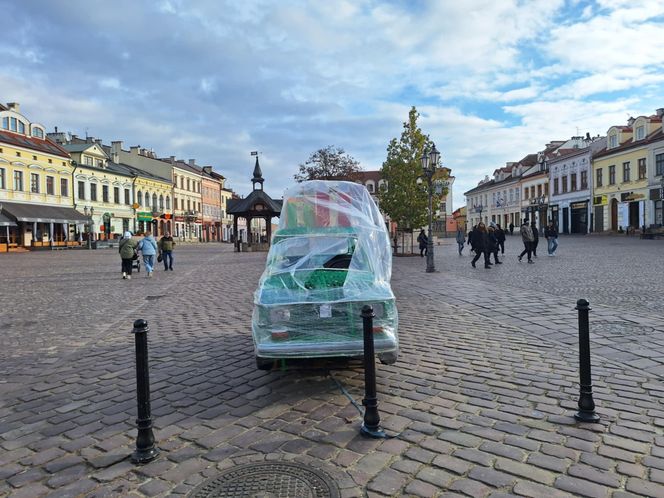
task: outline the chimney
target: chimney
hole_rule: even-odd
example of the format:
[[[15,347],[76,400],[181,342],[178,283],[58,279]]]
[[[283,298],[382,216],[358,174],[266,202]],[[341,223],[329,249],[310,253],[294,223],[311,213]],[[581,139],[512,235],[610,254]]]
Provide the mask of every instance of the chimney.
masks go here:
[[[139,155],[140,146],[131,146],[130,149],[130,153],[132,154]]]
[[[189,165],[191,166],[195,166],[195,159],[189,159],[188,162]]]
[[[102,139],[96,139],[94,140],[97,145],[101,146],[102,144]]]
[[[122,141],[112,141],[111,144],[111,161],[117,164],[120,162],[119,156],[122,149]]]
[[[664,108],[659,108],[655,110],[657,111],[656,112],[657,116],[661,118],[664,117]]]
[[[72,134],[71,139],[73,141],[77,140],[78,138],[78,136],[76,134]]]
[[[90,143],[90,144],[94,142],[94,137],[87,137],[86,135],[86,143]]]
[[[633,124],[635,120],[635,118],[631,117],[627,120],[627,125],[631,127]]]
[[[169,159],[171,164],[174,164],[176,160],[176,157],[171,155]]]
[[[18,113],[20,110],[20,104],[16,102],[9,102],[11,103],[7,103],[7,108],[8,106],[9,110],[14,111]]]
[[[58,133],[58,128],[56,125],[55,127],[54,130],[55,128],[55,133]]]
[[[589,131],[588,133],[587,131],[585,139],[586,141],[590,141],[591,139]]]

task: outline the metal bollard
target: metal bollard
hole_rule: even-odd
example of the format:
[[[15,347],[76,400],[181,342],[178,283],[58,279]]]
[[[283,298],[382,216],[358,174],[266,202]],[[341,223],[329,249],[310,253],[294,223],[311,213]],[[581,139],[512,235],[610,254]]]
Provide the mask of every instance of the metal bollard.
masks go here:
[[[374,438],[387,438],[380,426],[380,417],[377,406],[375,363],[375,355],[373,337],[373,319],[375,316],[372,306],[366,304],[362,309],[364,349],[365,391],[365,396],[361,403],[365,406],[364,419],[360,431],[363,436]]]
[[[593,399],[591,373],[590,347],[589,338],[589,302],[584,299],[578,299],[576,309],[578,312],[579,334],[580,393],[578,402],[579,410],[574,416],[576,420],[583,422],[590,422],[594,423],[599,421],[599,417],[595,411],[595,404]]]
[[[136,443],[136,450],[132,453],[131,462],[140,464],[149,462],[158,456],[159,451],[154,444],[155,440],[152,428],[152,423],[150,403],[150,392],[149,379],[148,356],[147,334],[149,330],[148,321],[141,319],[134,321],[134,327],[133,332],[135,336],[137,387],[137,396],[138,416],[136,421],[138,428],[138,433]]]

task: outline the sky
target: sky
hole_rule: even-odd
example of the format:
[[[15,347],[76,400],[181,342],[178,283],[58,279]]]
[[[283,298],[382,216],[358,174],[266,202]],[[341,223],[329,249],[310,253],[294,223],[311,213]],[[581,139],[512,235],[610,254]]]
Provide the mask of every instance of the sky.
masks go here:
[[[313,152],[329,145],[342,148],[366,170],[381,169],[390,139],[399,137],[412,105],[420,112],[419,127],[433,140],[456,180],[453,189],[455,210],[465,202],[463,193],[501,166],[543,149],[546,143],[585,134],[604,135],[612,125],[624,125],[630,116],[650,115],[664,105],[664,2],[660,0],[429,0],[271,0],[142,0],[0,0],[4,20],[0,45],[0,102],[20,102],[22,114],[47,128],[110,141],[122,139],[125,150],[134,145],[154,150],[159,157],[194,158],[198,165],[211,165],[227,178],[227,186],[242,196],[250,193],[254,160],[250,151],[259,151],[266,191],[277,199],[293,181],[293,176]]]

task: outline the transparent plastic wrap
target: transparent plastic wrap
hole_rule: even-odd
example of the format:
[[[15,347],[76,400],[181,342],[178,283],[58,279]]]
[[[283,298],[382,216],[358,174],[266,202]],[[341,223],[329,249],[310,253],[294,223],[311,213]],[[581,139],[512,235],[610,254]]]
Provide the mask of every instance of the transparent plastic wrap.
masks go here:
[[[389,364],[394,361],[398,352],[397,315],[394,295],[390,287],[391,269],[391,247],[384,221],[375,203],[363,185],[340,181],[307,181],[285,190],[279,227],[274,233],[265,269],[255,293],[252,326],[257,358],[271,358],[343,356],[357,356],[363,353],[363,326],[360,311],[365,304],[373,305],[375,315],[373,326],[376,353]]]

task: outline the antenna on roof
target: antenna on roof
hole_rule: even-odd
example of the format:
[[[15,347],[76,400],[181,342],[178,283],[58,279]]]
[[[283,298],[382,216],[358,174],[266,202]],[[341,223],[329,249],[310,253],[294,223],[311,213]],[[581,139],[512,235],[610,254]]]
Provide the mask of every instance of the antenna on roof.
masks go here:
[[[256,156],[260,153],[257,151],[251,151],[251,156]]]

